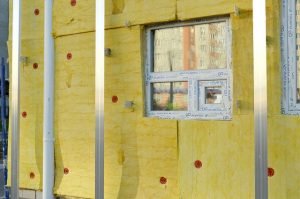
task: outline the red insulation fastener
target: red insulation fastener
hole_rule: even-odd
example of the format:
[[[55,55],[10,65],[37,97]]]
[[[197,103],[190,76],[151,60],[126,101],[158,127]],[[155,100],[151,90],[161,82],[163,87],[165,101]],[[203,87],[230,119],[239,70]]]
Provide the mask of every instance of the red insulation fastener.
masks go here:
[[[167,178],[163,177],[160,177],[160,183],[162,184],[166,184],[167,182]]]
[[[25,112],[22,112],[22,117],[25,118],[27,117],[27,112],[23,111]]]
[[[273,168],[268,168],[268,176],[270,177],[274,176],[275,172]]]
[[[112,96],[112,101],[113,103],[117,103],[118,101],[118,97],[116,96]]]
[[[68,60],[72,59],[72,53],[67,53],[67,58]]]
[[[68,168],[64,168],[64,173],[65,175],[69,174],[69,169]]]
[[[38,67],[38,63],[34,63],[33,65],[33,69],[37,69]]]
[[[194,163],[195,168],[200,169],[202,166],[202,162],[200,160],[196,160]]]
[[[31,171],[29,175],[30,179],[34,179],[35,178],[35,174],[32,172]]]
[[[34,13],[36,16],[39,15],[39,9],[35,9],[34,12]]]
[[[70,6],[75,6],[77,2],[75,1],[77,0],[71,0],[70,4],[72,5]]]

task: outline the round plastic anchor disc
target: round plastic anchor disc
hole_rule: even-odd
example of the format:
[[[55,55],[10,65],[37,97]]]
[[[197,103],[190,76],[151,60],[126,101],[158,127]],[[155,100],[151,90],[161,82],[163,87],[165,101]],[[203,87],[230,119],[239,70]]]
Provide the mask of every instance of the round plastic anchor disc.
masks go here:
[[[27,117],[27,112],[23,111],[25,112],[22,112],[22,117],[25,118]]]
[[[273,168],[268,168],[268,176],[271,177],[275,175],[275,172]]]
[[[67,53],[67,59],[70,60],[72,59],[72,53]]]
[[[160,177],[160,183],[162,184],[166,184],[167,182],[167,178],[163,177]]]
[[[38,63],[34,63],[33,65],[33,69],[37,69],[38,67]]]
[[[34,179],[35,178],[35,174],[32,172],[31,171],[29,175],[30,179]]]
[[[202,166],[202,162],[200,160],[196,160],[194,163],[195,168],[200,169]]]
[[[118,97],[116,96],[112,96],[112,101],[113,103],[117,103],[118,101]]]
[[[69,174],[69,169],[68,168],[64,168],[64,173],[65,175]]]
[[[75,1],[77,0],[71,0],[70,4],[72,5],[70,6],[75,6],[77,2]]]
[[[39,9],[35,9],[34,12],[34,13],[36,16],[39,15]]]

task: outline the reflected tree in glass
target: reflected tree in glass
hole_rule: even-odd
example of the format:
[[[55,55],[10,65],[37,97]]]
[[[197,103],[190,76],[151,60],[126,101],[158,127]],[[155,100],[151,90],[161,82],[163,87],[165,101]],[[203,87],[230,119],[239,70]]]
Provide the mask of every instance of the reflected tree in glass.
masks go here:
[[[164,82],[162,83],[153,83],[151,84],[152,88],[152,110],[155,111],[182,111],[187,110],[188,88],[188,83],[186,82]]]

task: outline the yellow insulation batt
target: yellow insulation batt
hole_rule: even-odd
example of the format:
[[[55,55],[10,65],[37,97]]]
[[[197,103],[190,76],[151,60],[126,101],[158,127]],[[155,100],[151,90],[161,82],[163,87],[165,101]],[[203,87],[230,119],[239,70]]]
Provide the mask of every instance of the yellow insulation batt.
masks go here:
[[[253,92],[252,45],[252,13],[243,13],[243,17],[236,17],[231,15],[232,34],[233,84],[234,97],[233,116],[232,121],[179,121],[179,125],[178,129],[179,135],[179,165],[180,191],[182,198],[210,198],[214,199],[224,198],[228,199],[235,198],[248,199],[255,198],[254,193],[254,145],[253,114],[252,110],[253,104],[252,100]],[[199,159],[202,163],[202,169],[195,169],[194,162]],[[239,100],[239,108],[237,105],[237,100]],[[241,48],[244,52],[240,53]],[[243,32],[243,34],[238,33]]]
[[[126,25],[136,25],[148,23],[154,23],[164,21],[168,21],[176,19],[176,0],[145,0],[144,1],[140,0],[105,0],[105,27],[108,28],[124,27]]]
[[[238,8],[242,11],[251,11],[252,9],[252,1],[250,0],[223,0],[207,1],[203,0],[199,1],[189,0],[177,0],[177,15],[179,19],[184,20],[182,19],[187,19],[203,17],[218,15],[227,15],[230,13],[234,13],[236,9],[234,8]]]
[[[94,40],[95,36],[94,32],[61,37],[57,38],[55,42],[56,51],[55,94],[55,163],[56,163],[54,192],[59,195],[76,196],[84,198],[90,198],[94,197],[94,177],[95,173],[94,169],[95,149],[95,89],[94,54],[95,44]],[[71,52],[72,58],[68,61],[67,56]],[[64,174],[65,169],[69,170],[68,174]]]
[[[70,0],[55,0],[53,7],[53,22],[54,20],[53,29],[54,35],[57,36],[81,33],[95,31],[95,4],[96,0],[77,0],[73,2],[73,7]]]
[[[143,117],[143,102],[141,56],[141,29],[137,26],[129,28],[114,29],[106,31],[106,46],[111,48],[113,55],[105,60],[105,76],[106,80],[105,93],[105,185],[105,198],[179,198],[177,173],[178,171],[176,121],[151,119]],[[125,101],[134,101],[134,109],[128,109],[124,108]],[[160,184],[160,177],[165,177],[168,182],[167,186]],[[112,102],[112,96],[118,97],[117,103]]]
[[[42,137],[43,121],[43,65],[43,47],[42,49],[43,40],[22,40],[22,54],[30,57],[27,64],[21,64],[20,71],[20,79],[21,83],[20,92],[20,158],[19,162],[20,166],[20,188],[36,189],[40,189],[42,185],[42,147],[43,141]],[[33,68],[34,63],[38,64],[38,69]],[[9,41],[9,47],[11,50],[11,44]],[[8,165],[10,169],[10,159]],[[11,131],[8,136],[11,137]],[[12,56],[10,52],[8,56]],[[9,154],[11,148],[9,146]]]

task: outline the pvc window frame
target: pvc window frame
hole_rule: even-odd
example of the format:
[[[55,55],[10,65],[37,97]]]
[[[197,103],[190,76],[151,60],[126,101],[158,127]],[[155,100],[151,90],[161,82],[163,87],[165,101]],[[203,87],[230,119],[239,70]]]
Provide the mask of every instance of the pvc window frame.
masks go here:
[[[204,19],[186,22],[180,22],[146,27],[145,35],[146,39],[145,58],[146,59],[145,64],[145,117],[152,117],[164,119],[173,119],[186,120],[190,119],[209,120],[232,120],[232,60],[231,55],[232,41],[231,26],[229,17],[217,17],[219,18],[208,19]],[[154,56],[154,34],[155,30],[194,25],[213,23],[217,22],[225,22],[226,26],[227,64],[225,69],[207,69],[183,71],[163,72],[152,72]],[[152,103],[151,101],[152,89],[151,83],[176,82],[180,82],[183,81],[188,81],[188,111],[156,111],[152,110]],[[201,100],[198,100],[199,96],[204,99],[206,95],[201,92],[201,87],[205,86],[205,83],[201,86],[198,82],[208,82],[207,85],[211,85],[211,82],[220,86],[224,92],[223,95],[223,103],[221,107],[220,104],[205,104],[205,106],[201,107]]]
[[[281,14],[281,53],[282,75],[283,88],[282,95],[282,113],[292,115],[300,115],[300,105],[297,101],[297,65],[296,42],[296,0],[282,0]]]

